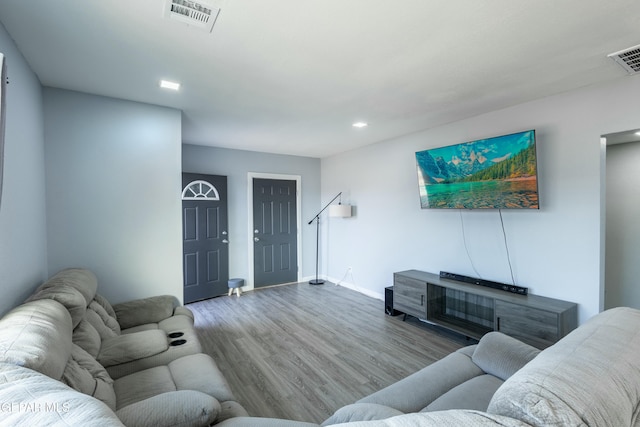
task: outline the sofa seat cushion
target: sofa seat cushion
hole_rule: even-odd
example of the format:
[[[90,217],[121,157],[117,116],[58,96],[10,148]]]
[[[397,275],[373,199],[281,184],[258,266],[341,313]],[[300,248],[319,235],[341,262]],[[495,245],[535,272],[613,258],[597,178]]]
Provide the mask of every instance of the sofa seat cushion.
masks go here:
[[[183,427],[199,427],[213,425],[219,417],[220,411],[220,404],[214,397],[195,391],[186,390],[160,394],[147,399],[127,406],[115,412],[123,423],[130,427],[166,426]]]
[[[211,357],[205,354],[201,353],[187,356],[174,360],[167,365],[170,371],[178,389],[184,389],[200,391],[216,398],[220,402],[236,400],[225,378]]]
[[[322,426],[326,426],[354,421],[363,421],[384,419],[403,414],[401,411],[384,405],[369,403],[356,403],[347,405],[339,409],[329,418],[322,423]]]
[[[124,407],[145,399],[164,393],[179,390],[191,390],[201,392],[213,397],[221,403],[225,401],[235,400],[225,379],[211,358],[204,354],[197,354],[183,357],[171,362],[165,366],[160,366],[133,373],[115,380],[114,385],[117,400],[116,405],[118,410]]]
[[[54,425],[93,427],[124,427],[112,410],[98,400],[74,390],[60,382],[38,372],[17,365],[0,363],[0,425],[7,426],[37,426]]]
[[[71,337],[72,324],[69,312],[60,304],[53,300],[45,299],[25,303],[13,309],[0,320],[0,362],[6,362],[26,367],[37,371],[57,380],[61,378],[71,353],[72,344]]]
[[[538,356],[510,378],[497,390],[487,410],[492,413],[512,417],[535,426],[569,426],[573,425],[596,426],[637,426],[640,418],[640,370],[637,365],[640,352],[640,311],[629,308],[616,308],[598,314],[555,344],[541,352]]]
[[[114,388],[116,396],[116,407],[118,410],[124,407],[157,395],[178,390],[172,377],[171,372],[167,366],[159,366],[134,373],[118,379],[114,383]]]
[[[498,388],[505,382],[493,375],[485,374],[473,378],[453,388],[439,397],[425,408],[424,407],[423,412],[438,411],[454,409],[465,409],[482,411],[486,410],[493,395]]]

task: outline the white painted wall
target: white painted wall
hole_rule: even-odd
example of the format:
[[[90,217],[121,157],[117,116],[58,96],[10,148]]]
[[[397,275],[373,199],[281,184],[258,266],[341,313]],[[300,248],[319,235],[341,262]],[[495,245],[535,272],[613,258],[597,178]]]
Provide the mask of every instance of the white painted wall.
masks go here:
[[[160,294],[172,294],[182,300],[182,257],[180,192],[181,188],[181,114],[178,110],[57,89],[44,88],[46,151],[47,204],[49,268],[51,275],[63,268],[76,266],[90,268],[99,278],[99,291],[113,303]]]
[[[43,117],[42,94],[40,82],[28,65],[2,25],[0,25],[0,50],[6,57],[8,75],[10,82],[7,88],[5,143],[5,156],[2,198],[0,202],[0,279],[2,294],[0,301],[0,315],[21,302],[47,277],[46,253],[46,236]]]
[[[629,306],[640,309],[640,288],[638,281],[640,274],[640,192],[640,142],[607,146],[606,163],[606,204],[607,208],[606,229],[606,268],[605,307]]]
[[[456,210],[420,210],[414,153],[420,150],[536,128],[541,210],[502,211],[516,284],[529,287],[531,293],[579,303],[579,322],[597,313],[600,307],[601,268],[600,206],[601,134],[640,127],[640,105],[634,100],[640,93],[640,77],[626,77],[613,83],[562,94],[468,119],[327,158],[322,160],[322,199],[327,198],[339,191],[345,191],[343,199],[356,205],[356,215],[349,219],[327,221],[327,234],[323,240],[323,273],[334,279],[343,279],[349,266],[354,268],[344,283],[383,299],[384,287],[392,285],[392,272],[413,268],[437,273],[441,270],[476,276],[463,243],[460,212]],[[470,258],[482,278],[502,282],[511,282],[498,211],[462,211]]]
[[[182,157],[184,172],[224,175],[228,176],[228,188],[230,270],[230,277],[249,278],[248,215],[248,172],[261,173],[297,175],[301,176],[301,184],[302,224],[300,224],[302,237],[302,275],[305,279],[315,275],[315,246],[316,242],[315,227],[306,224],[320,210],[320,159],[307,157],[281,155],[184,144]]]

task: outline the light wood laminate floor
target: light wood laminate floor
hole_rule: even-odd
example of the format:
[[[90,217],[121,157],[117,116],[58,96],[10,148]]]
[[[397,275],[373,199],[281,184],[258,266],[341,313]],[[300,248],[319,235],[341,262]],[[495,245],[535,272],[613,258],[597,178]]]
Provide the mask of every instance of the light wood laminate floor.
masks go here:
[[[205,353],[212,356],[225,376],[235,396],[252,416],[283,418],[320,423],[341,407],[397,381],[467,344],[463,338],[438,331],[415,321],[402,321],[402,316],[391,317],[385,314],[383,302],[346,288],[327,283],[316,287],[305,283],[267,288],[244,293],[240,296],[224,296],[187,305],[195,314],[195,325]]]

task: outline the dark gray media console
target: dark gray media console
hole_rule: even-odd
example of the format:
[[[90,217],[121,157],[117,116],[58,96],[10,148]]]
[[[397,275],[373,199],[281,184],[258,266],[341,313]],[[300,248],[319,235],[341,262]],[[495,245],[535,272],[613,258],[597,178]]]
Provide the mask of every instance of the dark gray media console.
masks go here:
[[[499,331],[541,349],[545,348],[553,344],[577,327],[577,304],[565,301],[528,294],[522,295],[442,278],[435,274],[414,270],[394,273],[393,308],[399,311],[472,338],[478,339],[490,331]]]

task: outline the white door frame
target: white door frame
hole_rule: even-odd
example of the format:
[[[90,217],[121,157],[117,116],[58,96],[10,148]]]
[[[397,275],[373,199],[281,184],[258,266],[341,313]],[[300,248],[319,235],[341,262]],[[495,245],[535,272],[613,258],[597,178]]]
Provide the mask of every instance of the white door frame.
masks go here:
[[[276,174],[268,173],[247,172],[248,180],[247,184],[248,192],[248,234],[248,268],[249,276],[247,282],[247,286],[245,289],[249,290],[254,289],[254,236],[253,209],[253,178],[263,179],[286,180],[296,181],[296,216],[297,228],[296,232],[297,240],[297,281],[302,282],[302,248],[301,225],[301,175]]]

